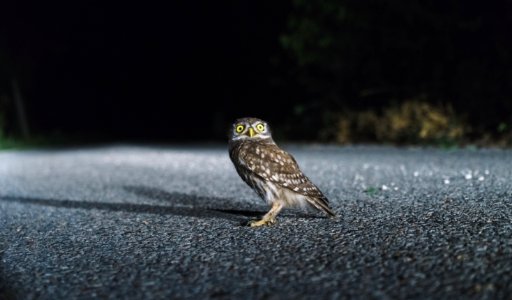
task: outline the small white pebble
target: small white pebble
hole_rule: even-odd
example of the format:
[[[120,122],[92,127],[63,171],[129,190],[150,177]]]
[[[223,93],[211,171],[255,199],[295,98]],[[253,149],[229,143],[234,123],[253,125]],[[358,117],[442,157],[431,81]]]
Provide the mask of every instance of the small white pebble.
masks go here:
[[[472,174],[471,173],[467,173],[466,175],[465,173],[465,179],[468,180],[472,179]]]
[[[480,176],[478,179],[479,181],[483,181],[485,179],[484,176]]]
[[[450,184],[450,180],[448,179],[444,179],[444,184]]]
[[[384,190],[384,191],[389,189],[386,185],[382,185],[382,190]]]
[[[485,175],[489,175],[490,174],[489,170],[486,170],[484,171]]]
[[[394,187],[394,189],[396,192],[399,188],[398,187]]]
[[[419,172],[417,171],[416,170],[413,174],[414,177],[418,177],[419,176]]]

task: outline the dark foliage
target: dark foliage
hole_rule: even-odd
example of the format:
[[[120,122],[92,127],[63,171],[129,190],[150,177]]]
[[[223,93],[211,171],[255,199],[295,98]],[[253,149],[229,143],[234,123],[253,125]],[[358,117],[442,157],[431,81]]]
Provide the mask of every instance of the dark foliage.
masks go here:
[[[474,129],[472,133],[495,132],[501,126],[512,123],[512,42],[508,28],[512,28],[512,3],[508,1],[476,2],[459,0],[439,1],[363,1],[351,0],[337,1],[331,0],[315,1],[295,0],[289,18],[287,34],[281,37],[282,44],[296,60],[297,80],[302,88],[301,93],[308,109],[299,108],[300,119],[318,119],[314,111],[321,113],[350,109],[363,110],[370,108],[375,110],[414,98],[424,98],[433,103],[451,103],[458,114],[467,115]],[[330,125],[332,121],[327,113],[323,121]]]

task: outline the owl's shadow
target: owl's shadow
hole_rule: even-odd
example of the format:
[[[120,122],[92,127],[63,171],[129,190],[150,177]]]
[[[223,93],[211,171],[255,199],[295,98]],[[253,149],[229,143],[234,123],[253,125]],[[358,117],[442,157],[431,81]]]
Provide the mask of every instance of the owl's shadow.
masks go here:
[[[199,206],[192,203],[216,200],[212,198],[203,198],[177,193],[170,193],[157,189],[142,187],[126,187],[126,190],[136,194],[137,196],[142,197],[149,198],[155,201],[164,202],[168,202],[163,204],[148,204],[148,200],[144,203],[122,202],[103,202],[91,200],[59,199],[35,197],[11,196],[0,196],[0,201],[7,202],[50,207],[77,209],[110,211],[117,212],[142,213],[160,215],[173,215],[189,217],[208,218],[223,218],[231,221],[240,222],[244,219],[253,218],[264,214],[264,211],[259,211],[243,210],[231,208],[212,208],[203,205]]]
[[[136,186],[130,185],[121,187],[124,191],[146,199],[145,203],[122,202],[103,202],[91,200],[76,200],[62,199],[40,198],[13,196],[0,196],[1,201],[61,208],[84,209],[94,209],[121,212],[138,213],[147,213],[161,215],[173,215],[203,218],[223,218],[241,225],[245,225],[248,220],[257,218],[263,215],[267,212],[268,208],[264,206],[259,206],[258,210],[246,209],[241,209],[240,203],[233,202],[233,206],[226,206],[226,198],[206,197],[185,194],[174,192],[168,192],[158,188],[143,186]],[[304,215],[287,212],[283,212],[279,217],[297,217],[316,218],[319,216]],[[148,204],[147,200],[159,202],[154,204]],[[215,206],[215,203],[224,203],[224,206]]]

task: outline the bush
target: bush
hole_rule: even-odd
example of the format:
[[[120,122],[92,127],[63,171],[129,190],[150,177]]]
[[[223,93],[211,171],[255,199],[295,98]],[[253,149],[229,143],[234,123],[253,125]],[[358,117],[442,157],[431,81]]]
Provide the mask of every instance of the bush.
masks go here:
[[[338,120],[336,136],[336,141],[343,144],[355,142],[383,142],[401,144],[419,144],[446,143],[450,144],[463,142],[465,137],[471,130],[470,126],[465,122],[463,117],[456,115],[450,104],[442,105],[434,105],[429,103],[422,99],[410,99],[398,105],[392,105],[384,108],[379,112],[374,110],[354,111],[346,111],[340,114]]]

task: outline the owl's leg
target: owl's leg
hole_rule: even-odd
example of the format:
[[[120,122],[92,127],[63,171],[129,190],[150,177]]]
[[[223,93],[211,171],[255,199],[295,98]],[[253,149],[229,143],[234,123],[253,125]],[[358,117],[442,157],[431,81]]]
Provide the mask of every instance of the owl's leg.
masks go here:
[[[273,203],[271,208],[269,212],[268,212],[263,216],[261,220],[253,220],[249,221],[248,226],[253,227],[257,227],[269,225],[276,223],[276,218],[277,214],[281,211],[284,206],[284,204],[280,202],[277,201]]]

